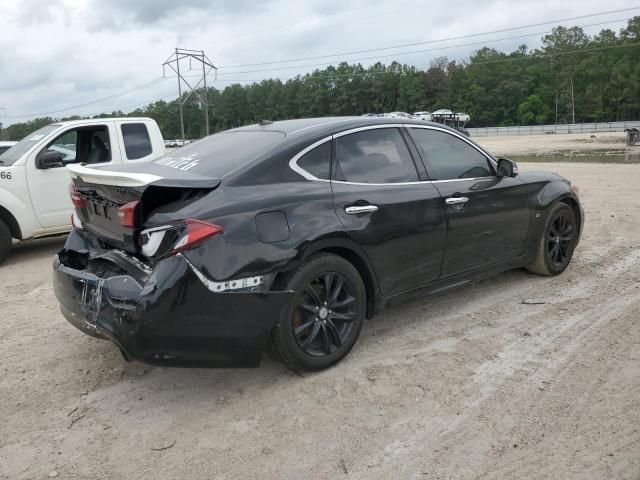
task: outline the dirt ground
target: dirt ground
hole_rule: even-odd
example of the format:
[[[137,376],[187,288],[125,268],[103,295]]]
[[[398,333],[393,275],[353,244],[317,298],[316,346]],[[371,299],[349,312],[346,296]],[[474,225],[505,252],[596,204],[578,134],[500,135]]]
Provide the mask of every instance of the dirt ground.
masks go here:
[[[564,175],[579,185],[587,216],[586,233],[569,269],[557,278],[545,278],[517,270],[468,287],[389,310],[367,323],[357,346],[342,363],[326,372],[296,375],[268,358],[255,370],[164,369],[124,362],[113,344],[89,338],[73,328],[60,316],[51,286],[51,258],[63,241],[50,240],[21,244],[0,271],[2,337],[0,343],[0,478],[14,479],[73,478],[84,479],[470,479],[640,479],[640,165],[521,164],[523,170],[548,168]]]
[[[579,152],[583,153],[597,151],[601,152],[626,151],[640,153],[640,146],[626,147],[626,133],[597,133],[595,134],[570,134],[548,135],[534,135],[479,137],[474,139],[496,155],[524,155],[547,154],[553,152],[562,152],[566,154],[570,152]]]

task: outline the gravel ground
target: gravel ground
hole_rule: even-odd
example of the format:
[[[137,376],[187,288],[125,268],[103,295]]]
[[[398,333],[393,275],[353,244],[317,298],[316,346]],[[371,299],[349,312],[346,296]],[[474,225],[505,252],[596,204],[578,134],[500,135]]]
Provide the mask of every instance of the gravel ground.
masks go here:
[[[571,152],[587,153],[596,151],[605,152],[627,151],[631,153],[640,153],[640,146],[626,147],[626,133],[597,133],[595,134],[574,134],[540,135],[500,136],[473,138],[479,143],[496,155],[527,155],[548,154],[554,152],[560,152],[564,154]]]
[[[113,345],[87,337],[67,324],[59,312],[51,287],[51,258],[63,243],[61,239],[20,244],[11,259],[0,268],[1,369],[0,388],[0,477],[10,479],[74,478],[85,479],[266,479],[436,479],[461,478],[640,479],[640,194],[640,165],[522,164],[521,169],[553,169],[580,186],[588,226],[570,268],[558,278],[539,277],[518,269],[475,285],[389,310],[366,324],[358,345],[340,365],[321,373],[296,375],[269,358],[256,370],[165,369],[125,363]]]

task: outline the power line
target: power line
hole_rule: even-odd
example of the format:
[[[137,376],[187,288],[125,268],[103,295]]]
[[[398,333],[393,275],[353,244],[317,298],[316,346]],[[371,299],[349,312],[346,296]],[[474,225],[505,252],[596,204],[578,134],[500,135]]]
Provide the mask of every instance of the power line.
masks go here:
[[[523,60],[534,60],[574,54],[580,54],[619,48],[623,48],[640,47],[640,42],[617,45],[602,47],[598,47],[545,54],[536,53],[536,54],[505,58],[497,60],[470,63],[468,66],[473,66]],[[379,76],[388,75],[396,75],[396,72],[357,72],[345,74],[335,74],[325,75],[305,74],[309,76],[304,79],[310,80],[327,78],[325,79]],[[255,83],[268,80],[281,80],[279,79],[229,79],[217,80],[220,82],[240,82]]]
[[[134,104],[130,104],[118,107],[117,106],[117,110],[122,111],[126,109],[133,108],[135,111],[135,108],[150,105],[150,104],[164,100],[168,98],[175,98],[177,99],[175,94],[170,94],[159,98],[154,98],[144,102],[139,102]],[[89,116],[96,116],[107,112],[101,111],[92,113],[86,114],[84,115]]]
[[[53,111],[28,114],[18,115],[8,115],[7,118],[44,117],[59,113],[77,109],[103,102],[103,101],[118,97],[129,93],[158,84],[166,78],[161,77],[156,79],[124,91],[112,94],[108,96],[93,100],[89,102]]]
[[[364,53],[416,46],[475,37],[507,32],[557,23],[611,14],[626,12],[640,9],[640,7],[631,7],[633,8],[620,9],[560,19],[526,25],[491,31],[433,40],[370,49],[352,51],[309,57],[300,57],[300,58],[248,64],[243,64],[219,67],[219,69],[226,69],[279,64],[320,59]],[[230,72],[226,74],[240,73],[242,72]],[[217,75],[225,75],[223,72]]]
[[[92,105],[142,89],[153,86],[170,77],[161,77],[127,90],[81,104],[53,111],[19,115],[7,115],[3,118],[16,118],[39,117],[47,116]],[[543,25],[582,18],[586,18],[608,14],[640,9],[640,7],[629,8],[573,17],[506,29],[429,41],[406,44],[408,46],[434,43],[448,41],[458,38],[469,38]],[[496,42],[551,33],[547,31],[509,37],[428,49],[424,49],[405,52],[397,52],[390,54],[345,60],[350,62],[398,56],[479,45],[480,44]],[[218,82],[258,82],[264,80],[234,79],[220,79],[219,76],[224,75],[255,73],[333,65],[337,60],[333,62],[266,69],[237,72],[218,73]],[[563,55],[616,48],[636,46],[629,44],[591,49],[585,49],[558,53],[553,55]],[[543,58],[546,56],[536,55],[510,58],[486,62],[474,62],[472,65],[527,59]],[[620,19],[584,25],[580,27],[588,27],[626,21],[630,19]],[[380,51],[403,47],[402,46],[386,47],[352,52],[347,54],[363,52]],[[264,62],[256,65],[277,64],[298,61],[302,59],[286,60],[274,62]],[[343,75],[348,77],[361,76],[372,76],[374,72],[365,72],[361,75],[353,74]],[[335,54],[316,57],[307,57],[307,59],[324,58],[341,55],[342,54]],[[341,75],[333,75],[326,78],[333,78]],[[380,74],[387,74],[387,72],[380,72]],[[312,78],[323,78],[316,76]],[[170,97],[166,96],[161,99]]]
[[[450,49],[459,48],[470,46],[483,45],[487,43],[498,42],[515,39],[535,36],[552,33],[548,31],[539,32],[490,40],[483,40],[475,42],[439,47],[428,49],[424,49],[402,52],[396,52],[388,54],[365,57],[361,57],[342,60],[344,61],[353,62],[393,57],[422,53],[432,52]],[[309,64],[253,70],[222,73],[217,74],[219,81],[221,76],[226,75],[234,75],[278,71],[295,69],[319,67],[332,65],[339,62],[337,60],[330,62]],[[622,19],[612,21],[602,22],[581,26],[587,27],[619,22],[629,19]]]

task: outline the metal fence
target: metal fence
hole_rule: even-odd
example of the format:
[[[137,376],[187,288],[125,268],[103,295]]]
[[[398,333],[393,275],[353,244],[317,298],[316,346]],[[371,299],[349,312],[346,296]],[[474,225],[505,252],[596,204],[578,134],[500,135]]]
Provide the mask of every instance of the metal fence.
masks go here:
[[[627,128],[636,128],[640,129],[640,121],[629,121],[625,122],[614,122],[592,123],[574,124],[552,125],[519,126],[505,127],[467,128],[472,137],[500,136],[513,135],[528,135],[586,133],[624,132]]]

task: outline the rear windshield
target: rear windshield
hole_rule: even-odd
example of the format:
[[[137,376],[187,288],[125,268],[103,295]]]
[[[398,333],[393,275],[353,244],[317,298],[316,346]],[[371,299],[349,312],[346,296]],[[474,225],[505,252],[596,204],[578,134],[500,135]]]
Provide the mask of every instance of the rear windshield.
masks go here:
[[[282,132],[249,130],[241,130],[218,133],[181,148],[155,161],[157,164],[210,177],[220,178],[246,164],[263,153],[267,152],[284,140],[285,136]]]
[[[11,165],[18,160],[40,140],[54,131],[60,128],[62,126],[53,124],[46,126],[27,136],[4,153],[0,155],[0,165],[5,166]]]

